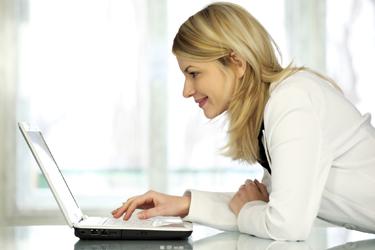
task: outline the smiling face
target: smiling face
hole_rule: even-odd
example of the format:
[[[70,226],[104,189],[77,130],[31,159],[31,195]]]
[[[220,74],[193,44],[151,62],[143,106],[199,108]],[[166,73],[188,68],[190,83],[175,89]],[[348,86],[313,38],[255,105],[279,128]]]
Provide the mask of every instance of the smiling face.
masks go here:
[[[177,59],[179,66],[185,77],[185,80],[183,92],[183,97],[188,98],[193,97],[198,106],[203,109],[204,113],[207,118],[211,119],[221,114],[228,109],[229,104],[233,94],[236,81],[238,80],[234,70],[230,66],[225,66],[218,61],[217,60],[209,62],[199,62],[190,60],[177,56]]]

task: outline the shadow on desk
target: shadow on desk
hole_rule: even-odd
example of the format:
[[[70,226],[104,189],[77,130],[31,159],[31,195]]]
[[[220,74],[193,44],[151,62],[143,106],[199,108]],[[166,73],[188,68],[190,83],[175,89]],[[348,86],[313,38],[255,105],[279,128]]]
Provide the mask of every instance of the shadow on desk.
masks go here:
[[[152,250],[187,250],[191,249],[198,250],[218,250],[222,249],[227,250],[289,250],[318,250],[319,248],[312,246],[307,242],[291,242],[267,240],[243,234],[232,232],[224,232],[213,236],[196,241],[192,243],[188,240],[164,241],[165,240],[157,241],[102,241],[80,240],[74,245],[74,250],[100,250],[104,249],[123,250],[139,250],[143,249]],[[366,240],[348,243],[330,248],[330,250],[342,250],[347,249],[366,250],[375,249],[375,239]]]

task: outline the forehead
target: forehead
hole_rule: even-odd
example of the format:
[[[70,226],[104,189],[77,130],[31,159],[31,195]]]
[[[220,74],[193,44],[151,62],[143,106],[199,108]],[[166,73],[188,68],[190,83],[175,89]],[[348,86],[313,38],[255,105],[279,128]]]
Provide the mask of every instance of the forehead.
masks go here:
[[[200,69],[214,66],[217,64],[217,60],[208,62],[200,61],[193,60],[177,56],[176,57],[177,61],[181,71],[183,71],[188,67],[190,66],[194,68],[200,68]]]

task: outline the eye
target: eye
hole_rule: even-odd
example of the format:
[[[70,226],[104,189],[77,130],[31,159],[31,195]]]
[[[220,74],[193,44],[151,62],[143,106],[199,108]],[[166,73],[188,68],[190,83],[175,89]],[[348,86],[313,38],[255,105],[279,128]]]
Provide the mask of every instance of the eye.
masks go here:
[[[194,72],[189,72],[189,74],[193,79],[197,77],[199,73],[200,72],[196,72],[192,71]]]

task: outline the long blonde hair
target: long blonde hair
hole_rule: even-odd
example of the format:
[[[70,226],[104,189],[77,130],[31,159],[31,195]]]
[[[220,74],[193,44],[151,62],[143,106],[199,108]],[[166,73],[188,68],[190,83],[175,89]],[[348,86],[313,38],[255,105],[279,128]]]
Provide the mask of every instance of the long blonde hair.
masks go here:
[[[240,82],[236,84],[233,96],[228,108],[229,126],[228,130],[229,140],[225,148],[226,154],[234,159],[242,160],[252,163],[259,159],[259,151],[258,136],[263,120],[264,109],[269,96],[270,83],[280,81],[296,72],[305,68],[288,66],[284,68],[279,64],[276,52],[280,55],[279,50],[273,39],[258,21],[248,12],[240,6],[230,3],[212,3],[192,16],[182,24],[174,39],[172,50],[175,55],[192,60],[207,62],[217,60],[226,66],[229,61],[229,55],[233,52],[243,58],[246,62],[246,71]]]

